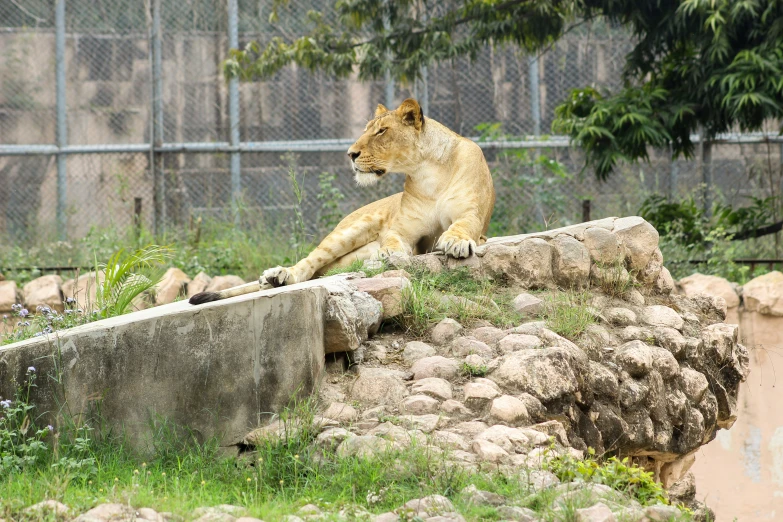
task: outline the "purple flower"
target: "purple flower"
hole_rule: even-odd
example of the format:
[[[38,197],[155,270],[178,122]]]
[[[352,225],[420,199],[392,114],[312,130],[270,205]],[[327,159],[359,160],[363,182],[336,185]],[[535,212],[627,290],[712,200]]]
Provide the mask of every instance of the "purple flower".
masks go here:
[[[2,400],[4,401],[0,401],[0,406],[1,406],[6,409],[10,407],[11,403],[11,400]]]
[[[46,428],[49,432],[53,432],[54,430],[53,426],[49,425],[47,425]]]
[[[35,367],[31,366],[27,369],[28,374],[29,373],[34,373],[36,371]]]
[[[67,297],[66,300],[66,304],[70,305],[76,303],[76,299],[75,299],[72,297]]]
[[[25,317],[28,315],[29,315],[29,311],[25,308],[23,308],[19,311],[19,315],[24,318]]]

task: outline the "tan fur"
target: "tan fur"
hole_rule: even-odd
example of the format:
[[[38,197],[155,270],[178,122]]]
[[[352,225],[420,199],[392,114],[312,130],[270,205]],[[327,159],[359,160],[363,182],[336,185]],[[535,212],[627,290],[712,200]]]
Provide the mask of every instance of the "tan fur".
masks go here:
[[[405,174],[404,191],[371,203],[351,213],[305,258],[292,267],[277,267],[265,271],[262,278],[272,286],[287,285],[308,280],[335,266],[345,266],[358,259],[381,258],[393,253],[410,255],[438,249],[451,257],[464,258],[473,254],[475,247],[483,242],[494,206],[495,194],[490,171],[480,148],[472,141],[460,136],[434,120],[424,117],[418,102],[408,98],[394,111],[379,105],[374,118],[367,125],[363,134],[348,150],[357,183],[364,185],[374,184],[388,172]],[[253,291],[251,284],[221,292],[221,298]]]

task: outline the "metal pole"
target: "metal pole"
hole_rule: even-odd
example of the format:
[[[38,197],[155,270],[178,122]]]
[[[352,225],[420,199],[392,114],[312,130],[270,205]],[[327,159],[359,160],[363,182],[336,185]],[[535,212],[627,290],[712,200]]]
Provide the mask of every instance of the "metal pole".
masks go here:
[[[674,145],[670,144],[670,158],[669,186],[669,199],[673,201],[677,198],[678,194],[678,176],[679,172],[677,164],[675,159],[673,155],[673,146]]]
[[[391,76],[390,64],[384,71],[385,95],[385,104],[388,109],[392,109],[394,104],[394,82]],[[388,35],[390,28],[390,21],[388,15],[384,15],[383,21],[385,30]],[[391,58],[391,53],[387,51],[386,56],[387,62],[390,62]],[[387,0],[386,5],[388,8],[388,0]]]
[[[539,136],[541,132],[540,90],[540,86],[538,60],[537,56],[529,56],[529,70],[530,92],[531,114],[533,122],[533,134]]]
[[[66,155],[61,152],[67,145],[67,123],[66,119],[67,113],[66,86],[65,59],[65,0],[57,0],[55,17],[56,33],[56,76],[55,80],[56,86],[56,135],[58,151],[57,156],[57,206],[56,210],[58,234],[60,240],[65,240],[67,235],[67,220],[66,215],[67,193],[67,168]]]
[[[156,237],[162,234],[166,219],[165,190],[165,179],[163,173],[163,155],[155,150],[163,145],[162,66],[161,29],[161,0],[153,0],[152,43],[153,66],[152,101],[153,139],[152,143],[154,198],[154,230]]]
[[[238,147],[240,142],[239,99],[238,78],[235,76],[229,80],[229,107],[230,141],[231,147]],[[241,152],[231,152],[230,159],[231,189],[232,204],[235,220],[239,220],[238,210],[241,186]],[[228,0],[228,44],[230,49],[238,49],[238,0]]]
[[[702,139],[702,181],[704,186],[703,197],[703,206],[704,214],[707,218],[711,217],[712,207],[712,187],[713,183],[712,162],[712,146],[710,141],[706,139]]]
[[[427,116],[429,116],[429,107],[428,84],[428,67],[424,66],[422,69],[422,90],[420,103],[423,113]]]

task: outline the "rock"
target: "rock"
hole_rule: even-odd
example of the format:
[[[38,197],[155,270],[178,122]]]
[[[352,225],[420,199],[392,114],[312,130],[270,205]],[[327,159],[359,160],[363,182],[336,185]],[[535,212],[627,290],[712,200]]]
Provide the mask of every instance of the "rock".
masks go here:
[[[486,423],[479,421],[467,421],[456,424],[456,425],[449,429],[453,432],[471,439],[475,437],[480,433],[488,429],[488,425]]]
[[[687,345],[687,341],[680,332],[673,328],[667,327],[655,327],[653,333],[654,341],[660,346],[668,350],[676,359],[684,358]]]
[[[704,294],[723,298],[728,308],[733,308],[739,306],[740,302],[739,296],[729,282],[724,278],[712,275],[707,275],[695,273],[680,280],[679,284],[687,297],[692,297],[699,294]]]
[[[441,424],[446,424],[449,419],[445,417],[439,417],[438,415],[430,414],[423,414],[421,415],[404,415],[399,417],[400,424],[404,425],[412,429],[418,429],[425,433],[430,433],[436,429]]]
[[[440,430],[433,433],[433,441],[441,446],[446,448],[467,451],[470,449],[470,445],[465,437],[455,433]]]
[[[505,503],[506,501],[505,497],[488,491],[479,490],[475,485],[472,484],[462,489],[461,493],[466,503],[481,506],[485,505],[488,506],[499,506]]]
[[[511,426],[524,425],[530,423],[530,417],[525,406],[525,403],[514,397],[508,395],[504,395],[493,399],[490,409],[490,417],[494,422],[507,424]]]
[[[350,392],[351,397],[363,404],[384,405],[397,405],[402,399],[408,395],[408,391],[402,380],[402,372],[380,368],[369,368],[361,367],[359,371],[359,377],[354,383]]]
[[[520,475],[521,480],[529,486],[534,492],[538,492],[561,483],[555,474],[547,470],[525,469]]]
[[[619,385],[616,375],[610,371],[607,367],[593,361],[589,362],[588,382],[590,387],[596,395],[612,399],[617,397]]]
[[[666,267],[662,267],[659,275],[654,284],[654,289],[660,294],[667,295],[671,293],[675,286],[674,281],[670,273]]]
[[[449,318],[445,318],[438,323],[433,329],[430,334],[432,341],[437,345],[444,345],[449,343],[462,333],[463,327],[456,321]]]
[[[446,513],[440,515],[426,518],[426,522],[466,522],[466,520],[463,516],[458,513],[454,512]]]
[[[69,519],[70,517],[70,508],[64,504],[51,499],[37,503],[26,508],[21,513],[27,518],[32,518],[38,520],[54,520]]]
[[[551,420],[530,426],[531,429],[544,433],[551,437],[555,437],[556,441],[562,445],[569,446],[568,438],[564,426],[559,421]]]
[[[657,504],[644,508],[644,514],[650,522],[666,522],[678,519],[683,515],[680,510],[673,506],[660,504]]]
[[[658,248],[659,235],[653,226],[642,218],[637,216],[615,219],[613,232],[619,239],[625,252],[625,258],[629,265],[629,269],[640,271],[646,268],[653,254]]]
[[[534,522],[538,519],[536,514],[532,509],[513,506],[500,506],[496,511],[498,515],[501,519],[519,522]]]
[[[402,401],[400,405],[400,410],[405,413],[417,415],[436,413],[439,409],[440,403],[439,401],[427,395],[411,395]]]
[[[456,361],[440,356],[433,356],[420,359],[413,364],[411,370],[414,374],[414,380],[418,380],[431,377],[436,377],[446,379],[453,379],[459,374],[459,366]]]
[[[446,400],[441,404],[440,409],[442,412],[458,416],[463,415],[461,416],[469,415],[472,413],[464,404],[458,401],[454,400]]]
[[[616,522],[617,520],[615,516],[607,505],[603,503],[598,503],[588,508],[583,508],[575,510],[575,522]]]
[[[646,325],[668,327],[681,331],[684,324],[684,320],[676,311],[669,307],[660,305],[652,305],[642,309],[640,316],[640,320]]]
[[[690,401],[695,404],[699,403],[707,390],[709,385],[707,379],[702,373],[687,367],[683,367],[680,371],[682,390]]]
[[[389,270],[375,276],[375,278],[403,278],[409,280],[411,279],[411,274],[403,269],[397,269],[395,270]]]
[[[527,393],[522,393],[516,396],[524,405],[532,421],[543,421],[547,411],[539,399]]]
[[[97,520],[101,520],[107,522],[119,522],[127,520],[133,520],[135,517],[135,510],[127,505],[115,503],[108,503],[104,504],[100,504],[75,518],[74,521],[78,521],[91,522]]]
[[[327,448],[332,449],[336,447],[347,438],[355,435],[343,428],[338,427],[334,427],[325,430],[318,434],[316,438],[316,445],[322,448]]]
[[[486,250],[482,258],[482,269],[490,275],[508,278],[510,283],[530,288],[551,286],[552,277],[552,248],[545,240],[538,238],[530,238],[522,241],[517,245],[513,246],[503,245],[494,245]]]
[[[496,444],[493,443],[486,440],[477,440],[472,441],[471,447],[472,451],[477,454],[481,460],[489,462],[498,463],[507,458],[509,454],[502,448]]]
[[[611,307],[603,311],[603,314],[607,321],[616,326],[623,327],[636,324],[637,320],[636,314],[632,311],[626,308],[616,307]]]
[[[363,436],[355,436],[346,438],[337,448],[337,455],[341,457],[348,457],[353,456],[363,458],[381,454],[385,452],[400,448],[400,445],[392,441],[386,440],[376,436],[369,435]]]
[[[521,293],[514,298],[512,305],[515,311],[521,314],[532,316],[540,314],[543,310],[544,306],[544,301],[528,293]]]
[[[177,297],[184,296],[186,292],[186,286],[191,280],[181,269],[174,267],[170,267],[165,273],[159,283],[154,286],[154,297],[156,305],[168,304],[175,301]]]
[[[411,387],[411,393],[428,395],[434,398],[442,401],[452,399],[452,384],[442,378],[432,377],[418,380],[413,383]]]
[[[695,477],[693,473],[689,472],[671,486],[668,491],[669,499],[674,503],[679,502],[688,503],[695,498],[696,492]]]
[[[396,513],[392,512],[388,512],[373,517],[371,522],[400,522],[400,516]]]
[[[466,356],[464,362],[474,368],[486,367],[484,359],[480,356],[475,354],[470,355]]]
[[[62,313],[64,309],[63,302],[63,295],[61,290],[62,278],[58,275],[47,275],[34,279],[23,286],[23,297],[25,306],[32,312],[39,306],[47,306]]]
[[[401,314],[403,310],[402,305],[402,296],[405,289],[410,287],[410,283],[407,278],[399,277],[385,277],[381,278],[369,278],[352,280],[352,284],[360,291],[367,293],[382,304],[382,320],[389,319]]]
[[[494,355],[494,351],[485,343],[469,337],[458,337],[451,342],[451,353],[455,356],[464,357],[471,354],[475,354],[487,358],[492,358]]]
[[[492,379],[502,387],[517,391],[529,393],[542,401],[550,401],[577,391],[577,378],[569,363],[570,355],[562,348],[546,348],[535,350],[524,350],[507,355],[496,370],[491,375]]]
[[[333,402],[322,415],[324,417],[342,422],[350,422],[356,420],[358,416],[357,411],[350,405],[339,402]]]
[[[652,367],[659,372],[664,380],[668,380],[678,374],[680,369],[676,359],[668,350],[656,346],[651,347]]]
[[[619,238],[614,234],[608,230],[598,227],[589,227],[584,232],[584,238],[583,242],[589,253],[591,259],[597,263],[607,266],[618,264],[623,261],[623,256],[620,244]]]
[[[627,342],[634,340],[645,341],[654,340],[653,331],[650,327],[628,326],[621,330],[619,336],[622,341]]]
[[[721,323],[716,323],[703,328],[701,334],[703,345],[704,354],[708,357],[714,357],[718,363],[724,363],[732,354],[733,350],[737,343],[738,339],[738,325],[734,325]]]
[[[645,298],[639,290],[633,288],[627,292],[624,297],[630,303],[637,306],[644,306],[646,302]]]
[[[551,242],[553,249],[552,264],[552,270],[555,281],[560,286],[565,288],[576,287],[583,287],[589,285],[589,279],[591,263],[590,256],[587,248],[579,241],[568,235],[562,234],[554,238]]]
[[[62,284],[63,300],[70,298],[76,300],[79,307],[90,310],[97,308],[97,290],[99,285],[103,284],[105,277],[104,271],[99,271],[96,278],[96,272],[92,271],[78,277],[78,279],[73,279],[66,281]]]
[[[618,365],[634,377],[644,377],[652,368],[653,349],[641,341],[630,341],[618,348],[615,358]]]
[[[742,288],[744,304],[746,311],[779,317],[783,315],[783,273],[777,271],[773,271],[753,279],[744,285]]]
[[[211,281],[204,291],[209,292],[217,292],[245,284],[245,281],[239,277],[234,275],[226,275],[222,276],[215,276]]]
[[[498,342],[498,348],[504,353],[509,353],[524,350],[540,348],[543,344],[540,338],[533,335],[521,334],[509,334]]]
[[[163,516],[154,510],[150,508],[138,508],[136,511],[136,519],[146,520],[152,522],[166,522],[167,518]]]
[[[15,304],[21,304],[22,300],[21,295],[15,281],[0,281],[0,313],[4,314],[12,312],[12,306]]]
[[[203,271],[197,274],[187,285],[187,292],[186,297],[189,298],[198,293],[204,292],[208,288],[212,281],[212,278]]]
[[[448,498],[440,495],[431,495],[418,499],[410,500],[404,504],[400,510],[405,513],[418,514],[425,513],[430,516],[434,516],[446,513],[450,513],[455,511],[454,506]]]
[[[500,395],[500,393],[494,388],[485,384],[470,382],[465,384],[463,388],[465,404],[469,407],[476,409],[481,409],[488,405],[491,400]]]
[[[508,334],[502,330],[498,328],[490,326],[484,326],[482,327],[476,328],[470,332],[470,335],[477,340],[491,346],[495,344]]]
[[[522,453],[529,449],[530,443],[530,439],[520,430],[516,428],[500,425],[494,425],[475,436],[474,441],[488,441],[500,447],[504,450],[510,453]]]
[[[332,353],[353,351],[359,348],[368,337],[377,331],[382,319],[382,304],[367,293],[356,291],[346,285],[340,286],[336,285],[329,289],[330,293],[326,307],[324,329],[324,350],[326,354]]]
[[[436,354],[436,350],[431,346],[425,343],[418,341],[413,341],[406,343],[403,353],[403,359],[407,364],[412,364],[418,360],[423,358],[432,356]]]

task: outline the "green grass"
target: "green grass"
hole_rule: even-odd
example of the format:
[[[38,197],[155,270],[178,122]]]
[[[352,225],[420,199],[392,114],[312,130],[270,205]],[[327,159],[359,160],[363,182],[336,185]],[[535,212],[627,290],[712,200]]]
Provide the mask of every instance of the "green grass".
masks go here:
[[[592,324],[596,323],[596,318],[588,305],[590,294],[586,291],[564,290],[548,294],[545,303],[544,311],[541,316],[548,328],[558,334],[571,340],[575,340]]]
[[[385,261],[381,261],[379,267],[375,268],[366,268],[363,260],[356,260],[344,267],[339,267],[328,270],[324,275],[326,277],[345,273],[358,272],[364,272],[366,277],[372,277],[391,269]]]
[[[411,268],[411,286],[403,291],[403,313],[393,321],[408,333],[420,337],[441,320],[448,317],[457,321],[464,326],[469,327],[478,320],[484,320],[500,327],[510,327],[520,323],[522,318],[510,305],[514,295],[502,283],[486,279],[477,279],[472,277],[468,269],[463,268],[435,273],[419,268]],[[465,301],[444,299],[445,295],[469,300]]]

